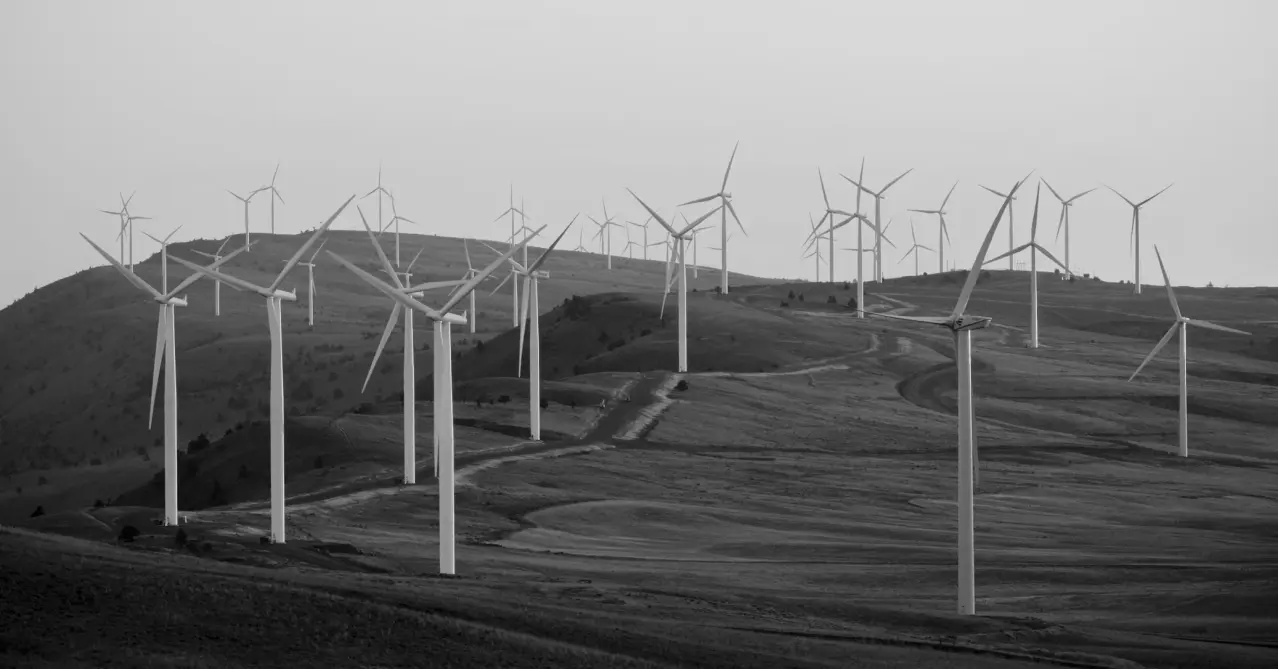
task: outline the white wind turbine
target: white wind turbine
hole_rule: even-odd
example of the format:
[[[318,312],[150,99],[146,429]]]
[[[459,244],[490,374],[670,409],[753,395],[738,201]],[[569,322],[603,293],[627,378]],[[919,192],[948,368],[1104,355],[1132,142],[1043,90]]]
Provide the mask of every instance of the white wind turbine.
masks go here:
[[[584,246],[583,239],[584,229],[579,227],[579,243],[576,248],[573,249],[574,252],[583,252],[587,253],[590,251]]]
[[[875,214],[873,227],[876,232],[876,236],[874,248],[875,281],[883,282],[882,246],[885,230],[881,223],[881,204],[887,191],[895,184],[911,172],[912,167],[894,179],[890,181],[881,189],[877,192],[870,190],[863,185],[863,175],[860,181],[855,181],[844,175],[840,175],[860,190],[874,197],[875,201]]]
[[[99,210],[101,211],[119,217],[120,223],[120,231],[116,238],[120,243],[120,263],[125,265],[125,236],[127,232],[129,247],[127,264],[130,271],[134,270],[133,255],[133,220],[150,220],[149,217],[131,215],[128,209],[129,204],[136,193],[136,191],[126,199],[120,192],[121,207],[119,211]]]
[[[247,197],[243,197],[229,190],[226,191],[243,203],[244,207],[245,248],[251,252],[251,244],[249,220],[249,205],[251,200],[257,193],[262,192],[265,188],[259,188],[250,192]]]
[[[958,182],[956,181],[949,191],[938,209],[932,210],[910,209],[909,211],[913,212],[938,215],[940,223],[940,228],[938,232],[938,271],[944,273],[946,270],[944,248],[945,250],[945,243],[949,241],[948,229],[946,224],[945,215],[946,213],[945,208],[956,187]]]
[[[821,170],[818,167],[818,175],[825,209],[823,215],[817,222],[818,228],[829,220],[829,227],[823,232],[830,244],[830,251],[828,255],[832,260],[833,248],[834,231],[847,224],[858,215],[832,208],[829,201]],[[830,282],[834,283],[834,262],[827,260]],[[838,216],[843,216],[844,220],[836,224],[834,219]],[[859,197],[858,199],[858,211],[859,209]]]
[[[210,259],[214,261],[218,261],[222,258],[221,254],[223,249],[230,240],[229,235],[212,255],[210,254],[196,250],[192,252]],[[220,291],[221,281],[215,281],[215,316],[220,316]]]
[[[393,195],[382,186],[382,164],[379,162],[377,186],[360,199],[364,199],[377,193],[378,211],[378,231],[384,230],[383,219],[383,196],[393,200]]]
[[[716,199],[720,199],[721,227],[721,247],[715,248],[721,252],[721,293],[726,295],[729,291],[728,238],[727,216],[729,212],[742,232],[748,236],[732,204],[732,195],[726,191],[731,168],[739,145],[739,140],[734,146],[719,192],[708,196],[683,203],[679,207],[711,201]],[[694,267],[696,267],[695,254],[694,246]]]
[[[539,303],[538,285],[540,280],[549,279],[550,274],[540,269],[559,242],[576,219],[576,214],[569,224],[533,264],[526,266],[518,263],[512,259],[508,259],[516,274],[523,277],[525,282],[523,312],[520,322],[519,349],[517,368],[517,377],[522,375],[522,360],[525,323],[529,329],[530,385],[529,397],[530,411],[530,434],[532,440],[541,441],[541,408],[540,404],[541,388]]]
[[[279,286],[301,259],[302,255],[312,246],[356,196],[352,194],[311,236],[290,259],[285,267],[269,286],[262,287],[212,269],[202,267],[178,257],[173,259],[191,269],[236,287],[256,293],[265,298],[271,343],[270,386],[271,531],[271,541],[278,543],[285,543],[284,470],[284,414],[283,337],[281,317],[282,301],[296,302],[296,292],[282,291]]]
[[[809,214],[811,232],[810,233],[809,241],[805,243],[805,250],[807,253],[801,257],[805,259],[810,257],[814,258],[815,273],[814,282],[820,283],[820,264],[823,260],[820,249],[820,242],[825,239],[825,233],[819,232],[819,224],[816,223]]]
[[[974,555],[974,416],[971,377],[971,330],[987,328],[992,320],[988,317],[968,316],[965,311],[999,222],[1019,187],[1024,183],[1024,179],[1015,184],[1004,201],[986,235],[964,284],[953,312],[947,317],[932,317],[874,314],[881,317],[931,324],[949,329],[954,333],[958,399],[958,613],[968,615],[975,614]]]
[[[911,218],[911,231],[913,244],[898,262],[902,262],[912,254],[914,255],[915,265],[915,276],[920,276],[919,261],[919,251],[922,250],[936,252],[928,246],[920,245],[917,241],[916,231],[913,220]]]
[[[324,240],[306,263],[298,263],[306,266],[308,275],[308,325],[313,328],[314,324],[314,301],[316,292],[315,287],[314,278],[315,258],[323,247],[327,240]]]
[[[651,245],[648,241],[648,233],[649,225],[652,219],[649,216],[642,225],[637,224],[629,221],[629,225],[643,230],[643,239],[642,246],[644,255],[643,259],[648,261],[648,249]]]
[[[1134,253],[1135,257],[1134,278],[1135,294],[1141,294],[1140,253],[1140,220],[1139,216],[1140,208],[1170,188],[1174,184],[1169,184],[1168,186],[1138,203],[1132,201],[1108,185],[1106,187],[1128,203],[1133,208],[1132,225],[1132,230],[1131,234],[1134,241]]]
[[[673,242],[672,254],[678,265],[677,271],[679,288],[678,301],[678,372],[683,373],[688,371],[687,354],[687,275],[685,253],[686,242],[694,229],[721,208],[722,204],[706,213],[678,232],[628,188],[626,189],[647,211],[653,218],[669,232]],[[671,281],[668,262],[667,271],[667,279],[664,288],[661,313],[664,319],[665,296],[669,293]]]
[[[155,237],[146,232],[142,233],[159,244],[161,247],[161,265],[162,271],[161,292],[167,292],[167,263],[168,259],[167,252],[167,246],[169,241],[172,237],[183,226],[178,226],[162,240]]]
[[[611,239],[610,227],[623,227],[613,221],[613,217],[609,216],[606,209],[606,200],[602,200],[604,216],[604,219],[602,223],[590,216],[587,217],[597,226],[598,230],[593,239],[600,239],[600,253],[606,256],[607,269],[612,270]]]
[[[467,329],[469,334],[473,334],[476,332],[477,314],[475,291],[471,291],[468,296],[469,302],[467,313]],[[474,277],[478,272],[473,266],[468,248],[468,240],[463,239],[464,253],[467,266],[467,271],[464,277],[468,280]]]
[[[434,396],[435,413],[434,426],[437,449],[440,507],[439,515],[440,537],[440,571],[444,574],[455,574],[454,453],[452,378],[451,325],[466,323],[465,318],[449,312],[468,294],[502,264],[522,248],[538,233],[540,229],[517,244],[513,243],[509,249],[454,292],[438,311],[426,306],[407,293],[383,254],[379,254],[385,270],[389,273],[395,286],[390,285],[366,272],[335,253],[328,251],[329,255],[376,289],[395,301],[400,309],[420,311],[434,322]]]
[[[114,259],[104,250],[81,233],[82,237],[134,286],[146,293],[160,305],[159,312],[148,421],[148,430],[152,424],[157,384],[162,361],[167,370],[165,374],[165,391],[164,460],[165,464],[164,525],[178,525],[177,426],[177,405],[175,327],[175,306],[187,306],[187,299],[175,297],[201,277],[200,273],[193,274],[179,284],[171,291],[158,291]],[[207,269],[214,269],[235,257],[245,249],[241,248],[215,261]],[[163,274],[166,282],[168,272],[164,269]],[[167,254],[163,253],[162,258],[167,261]]]
[[[1070,220],[1069,213],[1073,203],[1085,195],[1097,189],[1095,188],[1089,189],[1069,198],[1064,198],[1055,191],[1045,179],[1040,179],[1048,187],[1050,192],[1058,199],[1062,206],[1056,237],[1058,241],[1063,228],[1065,239],[1064,263],[1065,279],[1073,277],[1070,252]]]
[[[1036,242],[1036,233],[1039,203],[1040,188],[1036,188],[1036,194],[1031,226],[1031,241],[1006,253],[986,261],[986,264],[990,264],[1005,257],[1029,249],[1031,256],[1030,274],[1031,292],[1031,348],[1039,348],[1038,289],[1037,252],[1041,252],[1053,262],[1065,270],[1065,265],[1043,247]]]
[[[275,212],[275,202],[277,198],[281,204],[284,204],[284,200],[275,186],[276,179],[278,174],[279,166],[278,162],[269,185],[258,190],[263,192],[270,191],[270,223],[271,235],[275,234],[274,216]]]
[[[630,235],[630,227],[625,227],[627,242],[623,248],[622,252],[627,254],[628,258],[634,259],[633,248],[641,246],[638,242],[633,241]]]
[[[1187,333],[1189,325],[1236,334],[1250,335],[1250,333],[1209,322],[1185,317],[1179,307],[1159,252],[1155,245],[1156,256],[1159,262],[1171,305],[1176,319],[1168,331],[1141,363],[1128,381],[1132,381],[1140,372],[1159,352],[1179,330],[1179,456],[1188,457],[1187,353]]]
[[[515,222],[515,217],[517,213],[523,221],[524,214],[521,209],[515,207],[513,201],[513,183],[510,192],[510,206],[493,220],[494,224],[508,214],[510,215],[511,233],[509,240],[509,244],[514,244],[518,233]],[[512,326],[517,327],[519,314],[519,291],[518,282],[512,282]]]
[[[390,202],[392,210],[392,218],[386,222],[385,228],[380,228],[378,234],[380,235],[394,225],[396,258],[395,267],[402,267],[400,249],[400,233],[399,222],[402,221],[415,225],[420,225],[414,221],[398,215],[396,201],[392,193],[388,191],[388,198]]]
[[[711,268],[699,266],[699,235],[710,230],[712,228],[696,228],[690,233],[693,253],[693,262],[691,266],[693,279],[698,278],[700,269],[705,269],[709,272]],[[688,222],[686,216],[681,213],[680,216],[686,225]],[[711,247],[712,250],[718,251],[723,249],[717,247]],[[731,234],[727,237],[730,241]]]
[[[1008,207],[1009,226],[1008,230],[1009,246],[1009,253],[1007,254],[1009,262],[1009,270],[1014,270],[1014,259],[1010,257],[1011,255],[1010,251],[1015,248],[1014,237],[1014,205]],[[1006,198],[1007,195],[998,191],[982,185],[981,188],[1001,198]],[[1014,197],[1010,199],[1014,203],[1016,199]]]
[[[415,354],[413,312],[395,301],[360,392],[365,392],[382,352],[398,322],[400,313],[404,314],[403,335],[403,365],[402,382],[404,450],[403,455],[403,484],[410,485],[416,484],[416,447]],[[465,284],[466,280],[439,281],[412,286],[407,279],[411,276],[411,272],[395,272],[358,206],[362,221],[380,261],[393,279],[397,289],[413,298],[420,299],[426,290],[445,287],[453,287]],[[401,283],[400,276],[406,277]]]

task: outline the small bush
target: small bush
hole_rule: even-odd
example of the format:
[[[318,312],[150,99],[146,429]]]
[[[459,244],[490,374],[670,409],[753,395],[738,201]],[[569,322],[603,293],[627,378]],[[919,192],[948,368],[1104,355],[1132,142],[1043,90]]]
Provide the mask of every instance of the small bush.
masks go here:
[[[42,506],[37,506],[33,512],[29,516],[33,518],[45,515],[45,513]]]
[[[792,300],[795,299],[796,296],[793,290],[790,290],[787,297]]]
[[[174,540],[175,544],[179,547],[183,547],[187,544],[188,536],[184,528],[179,528],[174,536]]]
[[[92,466],[101,466],[103,461],[99,458],[95,457],[95,458],[90,459],[89,464]]]
[[[37,484],[41,486],[49,484],[48,483],[48,479],[44,476],[42,475],[38,477],[38,479]]]
[[[239,479],[247,479],[250,473],[247,464],[241,464],[238,473]]]
[[[510,402],[510,395],[500,395],[497,401],[503,404]]]
[[[797,297],[798,301],[803,302],[805,301],[804,296],[801,292]]]
[[[783,307],[789,307],[790,303],[787,301],[785,301],[784,300],[780,302],[780,306]]]
[[[104,505],[101,499],[97,499],[94,504],[94,509],[103,508]]]
[[[835,296],[831,295],[827,297],[827,304],[837,304],[837,300],[836,300]]]
[[[548,400],[547,400],[543,398],[539,400],[539,404],[541,409],[547,409],[548,407]]]
[[[847,305],[851,309],[857,309],[858,307],[857,301],[855,296],[850,296]]]
[[[126,525],[121,530],[118,536],[118,540],[124,542],[132,542],[136,537],[140,536],[140,531],[135,527],[131,525]]]
[[[684,391],[688,390],[689,386],[686,380],[681,380],[675,385],[675,390],[680,391]]]
[[[652,331],[649,329],[642,329],[639,335],[641,337],[650,335]]]

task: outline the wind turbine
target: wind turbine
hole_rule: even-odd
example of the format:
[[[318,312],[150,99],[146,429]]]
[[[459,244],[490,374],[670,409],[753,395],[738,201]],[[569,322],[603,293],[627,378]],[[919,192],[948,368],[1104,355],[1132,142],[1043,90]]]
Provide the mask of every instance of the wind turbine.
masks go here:
[[[540,269],[559,242],[576,219],[576,214],[569,224],[533,264],[527,266],[519,264],[512,259],[508,259],[518,276],[524,277],[525,287],[524,312],[520,320],[520,335],[517,376],[522,376],[522,361],[525,324],[528,324],[529,331],[530,383],[529,399],[530,405],[530,431],[531,439],[541,441],[541,415],[540,398],[541,384],[539,312],[539,299],[538,284],[540,279],[549,279],[550,274]],[[531,313],[531,323],[527,322]]]
[[[1176,319],[1168,331],[1141,363],[1128,381],[1132,381],[1169,341],[1174,334],[1179,331],[1179,456],[1188,458],[1187,355],[1187,332],[1189,324],[1203,328],[1245,335],[1251,333],[1204,321],[1185,317],[1179,307],[1159,252],[1155,244],[1156,256],[1159,262],[1171,305]]]
[[[637,246],[641,246],[637,242],[633,241],[630,235],[630,227],[624,227],[626,233],[627,241],[623,249],[623,253],[626,253],[630,259],[634,259],[633,249]]]
[[[398,215],[396,205],[396,201],[392,193],[388,191],[388,195],[392,210],[392,218],[386,224],[385,228],[379,228],[379,235],[393,225],[395,229],[395,244],[396,258],[395,267],[401,267],[400,242],[400,235],[399,222],[401,220],[414,225],[418,225],[416,222]]]
[[[938,233],[938,272],[945,273],[945,257],[944,253],[945,243],[949,241],[948,230],[945,219],[945,208],[956,187],[958,182],[956,181],[947,194],[942,203],[936,210],[909,209],[913,212],[938,215],[940,223],[940,229]]]
[[[482,281],[532,239],[539,230],[518,243],[512,243],[509,249],[454,292],[438,311],[426,306],[404,291],[383,253],[378,256],[396,285],[392,286],[361,269],[335,253],[328,251],[330,256],[406,310],[420,311],[434,322],[434,374],[435,435],[438,446],[437,450],[440,505],[439,517],[440,535],[440,571],[444,574],[455,574],[454,457],[451,333],[451,325],[466,323],[466,318],[449,312]]]
[[[875,209],[874,228],[877,234],[874,247],[875,273],[875,281],[883,282],[882,249],[883,229],[881,225],[881,204],[887,191],[895,184],[911,172],[912,167],[894,179],[890,181],[881,189],[877,192],[871,190],[862,185],[863,178],[859,181],[854,181],[845,175],[840,175],[861,190],[875,198]]]
[[[1074,202],[1097,188],[1092,188],[1082,192],[1070,198],[1064,198],[1055,191],[1045,179],[1041,179],[1051,192],[1060,202],[1062,206],[1056,237],[1058,241],[1063,227],[1065,238],[1065,261],[1064,266],[1066,279],[1073,277],[1070,254],[1070,233],[1069,212]]]
[[[519,214],[522,220],[524,216],[523,212],[514,206],[513,199],[513,183],[510,192],[510,204],[509,208],[501,213],[494,219],[494,223],[503,218],[506,214],[510,214],[511,232],[509,243],[513,245],[518,234],[515,223],[515,215]],[[520,307],[519,297],[518,282],[512,282],[512,326],[517,327]]]
[[[819,224],[813,220],[811,214],[809,214],[810,226],[811,230],[809,239],[812,240],[805,244],[805,251],[810,248],[810,250],[801,258],[806,259],[810,257],[814,258],[815,272],[814,282],[820,283],[820,264],[823,260],[820,249],[820,242],[825,239],[825,234],[819,231]]]
[[[1048,258],[1067,271],[1065,265],[1043,247],[1036,242],[1036,232],[1041,186],[1036,191],[1035,203],[1031,227],[1031,238],[1030,242],[1001,255],[986,261],[987,265],[1003,258],[1028,249],[1031,254],[1030,282],[1031,286],[1031,348],[1039,348],[1038,289],[1037,254],[1040,250]]]
[[[183,226],[178,226],[162,240],[155,237],[146,232],[142,233],[154,241],[161,245],[162,259],[161,265],[162,269],[162,283],[161,292],[167,292],[167,246],[168,242],[172,237]]]
[[[109,254],[86,236],[80,235],[133,285],[147,294],[159,304],[159,312],[148,421],[148,429],[152,426],[156,392],[162,359],[166,369],[164,398],[165,408],[164,443],[165,478],[164,507],[164,525],[171,526],[178,524],[177,427],[177,400],[175,334],[175,306],[187,306],[187,299],[175,297],[204,275],[197,272],[181,282],[171,291],[159,292],[121,263],[111,258]],[[232,259],[245,249],[241,248],[215,261],[207,269],[212,270]]]
[[[378,211],[378,231],[383,230],[383,196],[390,198],[393,202],[393,195],[382,186],[382,166],[379,161],[377,185],[374,189],[370,190],[361,200],[373,195],[377,193]],[[398,256],[397,258],[397,266],[398,264]]]
[[[917,242],[916,232],[913,220],[911,218],[911,231],[913,244],[902,257],[898,264],[913,254],[915,262],[915,276],[920,275],[919,262],[919,250],[935,251],[934,250]]]
[[[587,217],[597,226],[598,230],[594,238],[600,240],[601,248],[600,253],[606,255],[607,269],[612,270],[611,241],[611,235],[607,228],[612,227],[623,227],[614,222],[612,217],[608,215],[606,208],[606,199],[601,199],[603,205],[604,219],[602,223],[590,216]]]
[[[416,445],[415,356],[413,312],[395,301],[360,392],[365,392],[384,347],[398,322],[400,313],[404,312],[403,339],[403,402],[404,466],[403,484],[410,485],[416,484]],[[405,271],[405,281],[400,281],[401,273],[394,271],[362,213],[357,207],[363,224],[376,251],[379,259],[388,272],[399,291],[415,298],[421,298],[426,290],[444,287],[451,287],[465,284],[466,280],[443,281],[411,286],[406,277],[411,274]]]
[[[627,188],[628,192],[644,207],[653,218],[669,232],[673,242],[672,255],[679,264],[678,271],[679,292],[678,297],[678,372],[683,373],[688,371],[687,354],[687,277],[685,253],[685,245],[689,235],[694,229],[721,208],[722,204],[706,213],[679,231],[677,231],[644,202],[631,190]],[[662,318],[664,313],[665,296],[669,293],[671,281],[669,277],[669,264],[668,262],[667,278],[662,303]]]
[[[467,313],[467,329],[469,334],[474,334],[476,331],[477,313],[475,292],[471,291],[468,296],[469,302]],[[465,259],[467,264],[467,271],[465,276],[467,280],[473,278],[478,272],[473,266],[468,249],[468,241],[463,239]]]
[[[584,252],[588,253],[590,251],[583,245],[583,239],[584,229],[579,228],[579,243],[576,248],[573,249],[574,252]]]
[[[829,272],[830,282],[834,283],[834,263],[832,263],[834,231],[850,222],[856,215],[832,208],[829,201],[821,170],[818,167],[818,175],[825,209],[823,214],[817,223],[818,228],[829,220],[829,227],[826,231],[831,248],[830,258],[827,262]],[[846,217],[843,221],[835,225],[835,215]]]
[[[726,295],[729,291],[728,238],[727,216],[729,212],[743,233],[748,235],[740,221],[732,204],[732,195],[726,191],[731,168],[739,145],[739,140],[734,146],[719,192],[711,195],[684,203],[678,206],[685,206],[719,199],[721,206],[718,208],[721,214],[721,246],[715,250],[721,250],[721,292]],[[694,267],[696,266],[694,247]]]
[[[210,259],[214,261],[218,261],[222,258],[221,254],[223,249],[230,240],[229,235],[212,255],[210,254],[196,250],[192,252]],[[220,316],[220,291],[221,281],[215,281],[215,316]]]
[[[1132,227],[1132,237],[1134,241],[1135,266],[1134,275],[1135,294],[1141,294],[1140,253],[1140,241],[1139,218],[1140,208],[1170,188],[1174,184],[1169,184],[1168,186],[1138,203],[1132,201],[1108,185],[1106,187],[1127,202],[1133,208]]]
[[[301,259],[302,255],[312,246],[355,197],[353,193],[311,236],[290,259],[285,267],[269,286],[262,287],[215,270],[202,267],[178,257],[173,259],[187,267],[210,277],[258,294],[265,298],[271,343],[270,384],[271,528],[271,540],[276,543],[285,543],[284,470],[284,411],[283,336],[281,318],[282,301],[296,302],[296,292],[282,291],[279,286]]]
[[[971,330],[987,328],[992,320],[988,317],[969,316],[965,312],[985,258],[1004,212],[1009,209],[1012,198],[1028,176],[1016,183],[1005,198],[981,246],[951,314],[945,317],[907,316],[876,313],[880,317],[924,323],[947,328],[955,334],[955,361],[957,369],[958,421],[958,614],[975,615],[974,552],[974,419],[971,377]]]
[[[315,258],[326,243],[325,239],[319,246],[308,261],[304,263],[298,263],[307,267],[308,277],[308,325],[313,328],[314,324],[314,301],[316,292],[315,287],[314,278]]]
[[[628,222],[630,226],[642,229],[644,234],[642,246],[644,255],[644,260],[648,260],[648,253],[647,249],[651,246],[648,241],[648,231],[649,225],[652,219],[649,216],[642,225],[632,222]]]
[[[275,202],[277,198],[284,205],[284,200],[275,186],[275,183],[279,168],[278,162],[269,185],[258,191],[268,191],[271,193],[270,202],[270,215],[271,235],[275,234],[274,218],[275,208]]]
[[[228,189],[227,191],[244,204],[244,218],[245,240],[245,248],[251,252],[251,245],[249,221],[249,206],[251,199],[258,193],[265,189],[263,188],[252,190],[247,197],[243,197]]]
[[[1009,206],[1008,210],[1009,226],[1008,230],[1009,246],[1009,253],[1007,254],[1009,262],[1009,270],[1014,270],[1014,259],[1010,257],[1010,251],[1015,248],[1014,237],[1014,206]],[[980,187],[1001,198],[1006,198],[1008,195],[982,185]],[[1013,203],[1017,198],[1012,198]]]

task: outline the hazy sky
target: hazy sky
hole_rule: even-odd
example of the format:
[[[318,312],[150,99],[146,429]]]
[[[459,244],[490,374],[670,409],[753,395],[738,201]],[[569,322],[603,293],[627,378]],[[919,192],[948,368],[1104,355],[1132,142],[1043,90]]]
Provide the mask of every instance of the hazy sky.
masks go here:
[[[732,238],[733,268],[761,275],[812,277],[812,262],[798,259],[809,215],[822,209],[816,168],[822,168],[834,207],[851,209],[854,190],[838,173],[854,176],[863,155],[872,189],[912,167],[883,204],[901,252],[909,245],[907,208],[932,208],[956,179],[950,219],[957,258],[968,265],[1000,202],[978,184],[1003,190],[1033,168],[1066,196],[1106,182],[1138,200],[1175,181],[1142,215],[1143,279],[1157,283],[1156,243],[1178,284],[1278,285],[1278,231],[1272,205],[1278,150],[1278,4],[1271,1],[927,2],[476,2],[0,2],[0,76],[5,94],[0,152],[6,243],[0,245],[0,304],[101,260],[75,233],[83,232],[115,251],[116,220],[97,211],[118,206],[118,192],[138,191],[130,209],[156,219],[138,228],[160,236],[180,224],[179,241],[242,231],[242,205],[225,192],[262,186],[280,161],[277,228],[292,233],[320,222],[348,196],[374,187],[379,161],[402,214],[437,234],[497,237],[509,228],[489,222],[506,207],[512,182],[530,217],[557,230],[579,211],[600,217],[602,196],[612,212],[643,221],[627,186],[661,211],[716,190],[734,141],[742,142],[729,186],[749,235]],[[1130,279],[1130,207],[1104,188],[1079,200],[1072,213],[1074,266],[1109,280]],[[1044,187],[1040,239],[1054,251],[1059,207]],[[1015,210],[1017,243],[1029,235],[1032,183]],[[916,215],[921,242],[936,246],[935,217]],[[855,277],[854,253],[836,257],[838,279]],[[913,271],[890,249],[884,261],[889,276]],[[267,227],[267,199],[253,202],[253,229]],[[139,234],[134,253],[148,257],[158,246]],[[1007,250],[1006,230],[1000,230],[994,250]],[[837,246],[855,246],[855,234],[843,234]],[[353,210],[336,227],[358,226]],[[702,264],[719,265],[702,247]]]

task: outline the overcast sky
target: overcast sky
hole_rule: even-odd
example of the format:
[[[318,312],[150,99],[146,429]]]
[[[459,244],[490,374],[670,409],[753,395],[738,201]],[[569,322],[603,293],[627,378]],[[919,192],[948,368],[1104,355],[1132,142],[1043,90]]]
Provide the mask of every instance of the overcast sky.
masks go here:
[[[1106,183],[1138,201],[1175,182],[1142,213],[1143,279],[1158,282],[1153,245],[1158,244],[1176,284],[1278,285],[1278,231],[1271,203],[1278,176],[1278,39],[1278,4],[1270,1],[927,2],[532,2],[0,2],[0,73],[4,94],[0,154],[6,243],[0,245],[0,304],[101,260],[76,232],[116,251],[116,220],[97,211],[118,206],[118,193],[137,191],[131,210],[156,219],[138,227],[158,235],[182,224],[176,239],[220,237],[242,229],[242,205],[226,193],[263,186],[279,161],[277,228],[290,233],[316,225],[351,194],[375,187],[379,162],[403,214],[437,235],[496,237],[509,227],[490,223],[507,205],[511,184],[533,219],[556,230],[577,212],[601,217],[601,197],[623,218],[642,221],[628,186],[660,211],[716,191],[734,142],[741,142],[729,189],[749,235],[731,239],[732,268],[760,275],[812,277],[812,264],[799,258],[809,213],[821,214],[820,167],[835,208],[854,208],[854,189],[837,174],[854,176],[864,155],[867,185],[875,189],[908,168],[915,170],[890,191],[882,216],[896,218],[890,234],[902,251],[909,247],[909,208],[933,208],[959,180],[949,208],[956,259],[968,265],[1000,202],[978,185],[1004,190],[1032,169],[1067,196]],[[1109,280],[1130,279],[1130,207],[1103,187],[1073,207],[1073,265]],[[1040,239],[1054,251],[1059,206],[1044,187]],[[1016,205],[1017,243],[1028,237],[1034,183]],[[935,217],[915,215],[921,243],[936,245]],[[836,256],[837,278],[855,277],[854,253]],[[253,229],[267,229],[267,199],[253,201]],[[890,249],[884,262],[889,276],[913,271]],[[158,247],[139,234],[135,253],[145,258]],[[1006,230],[1000,230],[994,250],[1007,250]],[[838,247],[855,246],[855,234],[842,234]],[[336,227],[358,226],[353,214]]]

